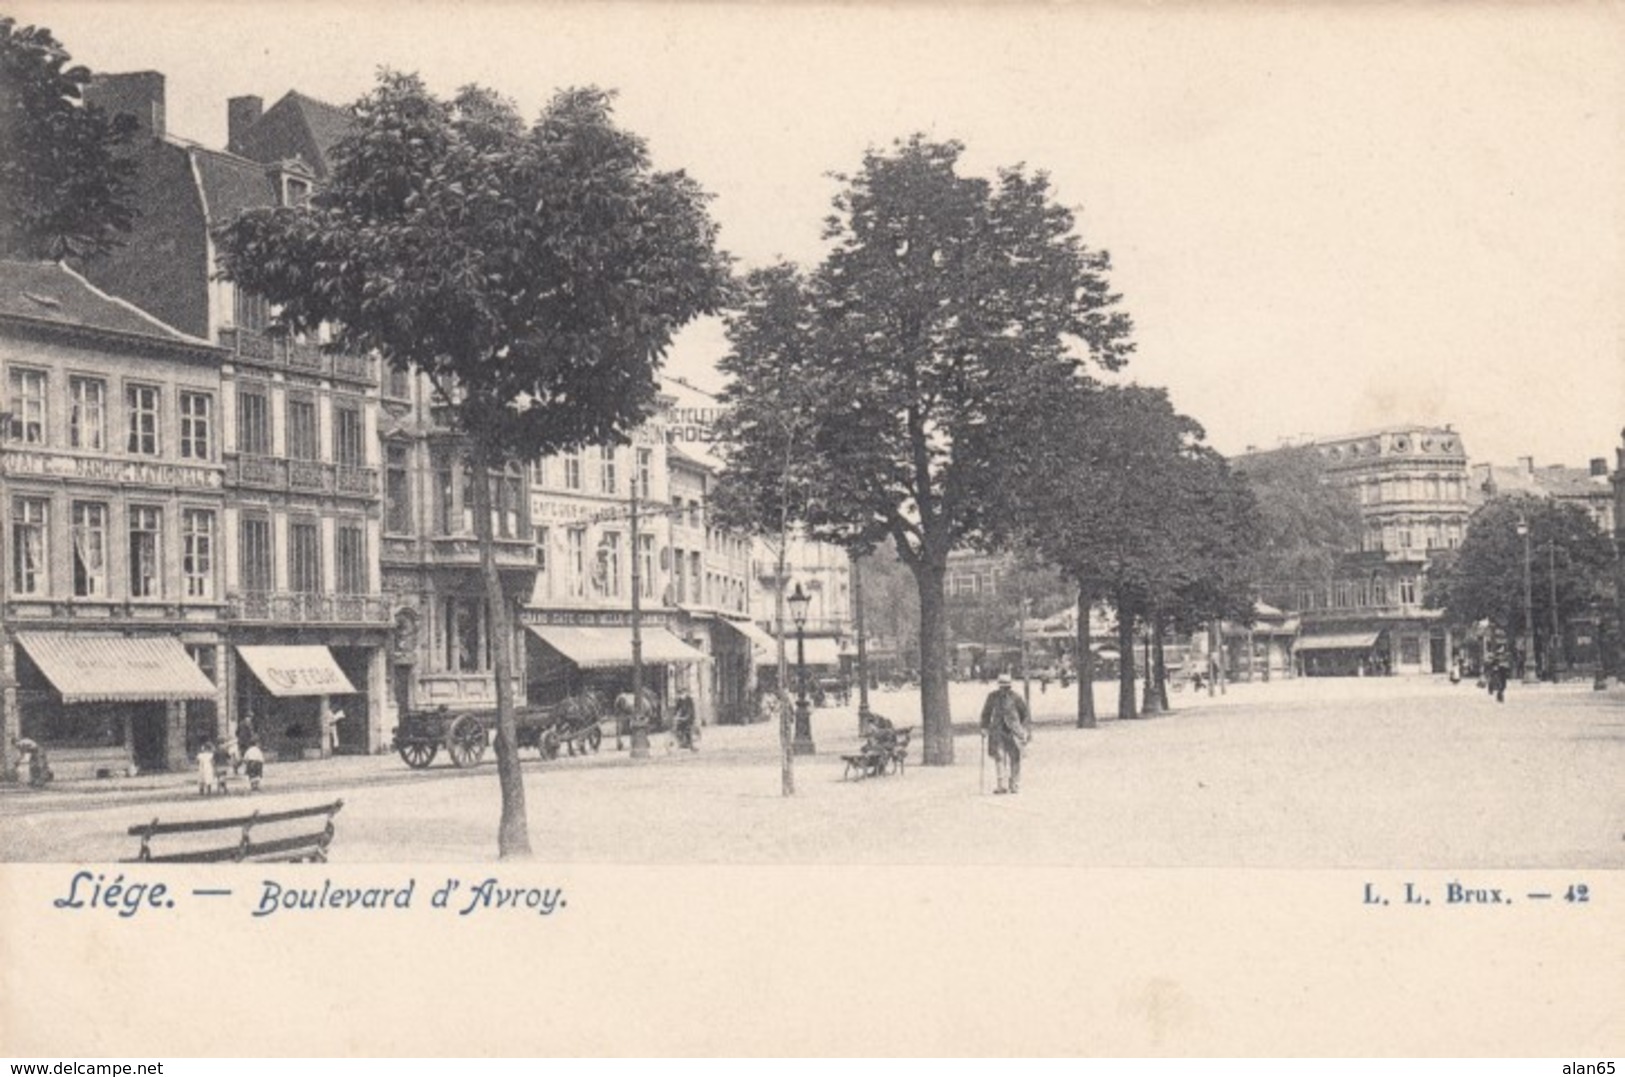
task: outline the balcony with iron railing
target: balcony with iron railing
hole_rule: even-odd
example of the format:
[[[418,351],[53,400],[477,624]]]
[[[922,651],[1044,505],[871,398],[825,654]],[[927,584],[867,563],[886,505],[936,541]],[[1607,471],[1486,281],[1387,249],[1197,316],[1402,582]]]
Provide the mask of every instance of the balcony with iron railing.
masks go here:
[[[338,465],[316,461],[240,453],[228,458],[228,480],[235,485],[273,490],[347,495],[374,499],[379,493],[379,478],[376,468]]]
[[[327,376],[373,386],[379,382],[376,366],[370,357],[326,351],[316,345],[300,341],[285,333],[266,332],[238,327],[225,327],[219,330],[219,344],[239,359],[262,365]]]
[[[377,594],[343,594],[247,591],[228,595],[227,616],[232,621],[283,624],[350,624],[383,625],[390,623],[390,611],[387,597]]]

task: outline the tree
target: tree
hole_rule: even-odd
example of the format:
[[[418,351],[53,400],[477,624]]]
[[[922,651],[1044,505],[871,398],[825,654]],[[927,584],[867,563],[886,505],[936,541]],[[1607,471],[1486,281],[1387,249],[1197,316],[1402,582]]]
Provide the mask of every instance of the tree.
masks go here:
[[[118,152],[139,128],[132,116],[109,117],[102,109],[84,102],[83,93],[92,76],[84,66],[68,66],[72,57],[47,28],[17,25],[14,18],[0,16],[0,258],[56,260],[99,256],[119,245],[118,234],[130,232],[134,215],[132,186],[136,165]]]
[[[515,742],[512,690],[512,620],[492,553],[490,475],[506,465],[588,445],[622,442],[650,411],[656,392],[654,371],[677,327],[721,304],[728,272],[697,184],[680,172],[654,172],[643,141],[613,124],[610,94],[593,88],[561,91],[527,129],[513,105],[485,88],[466,87],[449,100],[436,98],[415,75],[383,72],[374,90],[354,105],[355,130],[335,148],[331,182],[305,206],[251,211],[224,229],[220,239],[227,275],[281,307],[281,323],[297,331],[331,325],[337,350],[377,354],[397,370],[422,370],[448,405],[474,474],[474,518],[490,621],[499,719],[495,743],[502,800],[498,850],[503,857],[528,855],[529,842]]]
[[[1525,656],[1529,662],[1540,658],[1549,671],[1560,643],[1551,634],[1556,593],[1555,621],[1559,626],[1587,610],[1605,594],[1613,563],[1612,542],[1582,507],[1549,499],[1519,496],[1494,498],[1475,511],[1460,548],[1435,561],[1428,575],[1423,601],[1431,607],[1443,609],[1449,622],[1466,627],[1485,619],[1502,631],[1508,640],[1517,640],[1530,628],[1537,638],[1538,654]],[[1533,625],[1526,625],[1524,610],[1527,566]],[[1528,527],[1527,543],[1516,531],[1521,520]]]
[[[805,349],[816,361],[818,391],[807,400],[806,413],[820,491],[806,500],[804,524],[812,535],[862,549],[888,536],[913,574],[920,597],[923,751],[926,764],[952,763],[953,743],[948,699],[944,585],[948,553],[958,545],[994,546],[1018,515],[1003,479],[1059,390],[1078,377],[1084,349],[1102,366],[1117,369],[1130,353],[1130,322],[1107,287],[1108,256],[1084,247],[1069,211],[1053,202],[1047,177],[1018,167],[1002,170],[994,182],[958,174],[958,142],[932,143],[917,135],[885,152],[869,152],[857,174],[845,176],[824,233],[833,249],[808,283]],[[742,406],[776,388],[736,376],[728,397]]]
[[[1173,410],[1164,391],[1132,385],[1120,387],[1083,386],[1072,390],[1056,416],[1035,434],[1036,449],[1027,467],[1018,470],[1017,489],[1029,506],[1022,539],[1076,586],[1080,629],[1078,726],[1093,727],[1092,662],[1087,633],[1089,611],[1098,601],[1109,601],[1117,613],[1119,658],[1119,717],[1135,717],[1135,625],[1144,621],[1158,644],[1167,626],[1189,627],[1212,616],[1250,617],[1251,596],[1244,555],[1256,538],[1256,512],[1249,494],[1218,455],[1201,443],[1201,426]],[[1156,660],[1148,672],[1148,701],[1165,700]]]
[[[1303,585],[1325,586],[1331,580],[1344,554],[1359,547],[1362,519],[1358,503],[1349,488],[1328,480],[1320,454],[1311,447],[1297,446],[1239,457],[1234,465],[1252,489],[1259,510],[1262,532],[1253,559],[1253,579],[1262,591],[1287,600]]]

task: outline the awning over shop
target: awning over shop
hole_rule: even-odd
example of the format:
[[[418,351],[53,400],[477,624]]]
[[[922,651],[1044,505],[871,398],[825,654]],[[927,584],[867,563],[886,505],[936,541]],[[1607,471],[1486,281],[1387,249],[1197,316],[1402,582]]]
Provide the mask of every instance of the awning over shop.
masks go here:
[[[628,626],[588,626],[526,625],[528,629],[541,641],[558,652],[579,668],[605,668],[628,667],[632,666],[632,629]],[[704,662],[709,657],[662,627],[654,626],[640,629],[641,659],[644,664],[653,665]]]
[[[821,666],[838,667],[840,663],[840,648],[836,639],[827,637],[805,638],[805,661],[807,666]],[[769,637],[772,650],[766,654],[758,654],[757,665],[771,665],[777,662],[777,641]],[[797,658],[797,642],[794,636],[787,634],[785,638],[786,655],[790,665],[795,666]]]
[[[70,633],[18,632],[17,641],[67,703],[203,700],[215,698],[216,689],[177,640],[170,638],[96,637]]]
[[[337,664],[328,648],[318,645],[238,646],[237,651],[268,692],[277,697],[353,694],[356,690]]]
[[[753,622],[727,619],[721,619],[721,623],[725,624],[746,638],[752,645],[754,650],[762,652],[771,652],[776,648],[776,642],[774,637],[757,627]]]
[[[1317,635],[1301,637],[1296,641],[1295,647],[1297,651],[1311,651],[1352,649],[1361,650],[1369,649],[1376,643],[1379,633],[1374,631]]]

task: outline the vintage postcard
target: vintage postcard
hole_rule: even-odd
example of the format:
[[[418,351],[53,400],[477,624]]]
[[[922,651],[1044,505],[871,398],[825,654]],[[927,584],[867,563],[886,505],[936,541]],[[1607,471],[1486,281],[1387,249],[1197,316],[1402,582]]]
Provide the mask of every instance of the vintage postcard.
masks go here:
[[[388,1055],[1608,1055],[1625,1041],[1625,369],[1621,246],[1625,31],[1617,5],[945,3],[19,2],[0,14],[6,125],[0,256],[0,1049],[9,1058]]]

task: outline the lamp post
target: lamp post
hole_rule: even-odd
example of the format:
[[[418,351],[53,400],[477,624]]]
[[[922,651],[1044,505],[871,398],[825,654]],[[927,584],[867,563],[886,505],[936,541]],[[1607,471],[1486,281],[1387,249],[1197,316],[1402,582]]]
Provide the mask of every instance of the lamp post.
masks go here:
[[[1547,650],[1547,670],[1550,680],[1554,683],[1558,681],[1557,664],[1557,651],[1561,635],[1559,624],[1557,601],[1557,587],[1555,573],[1555,543],[1548,540],[1546,544],[1548,554],[1550,617],[1551,627]]]
[[[814,755],[815,748],[810,729],[810,709],[806,692],[806,674],[804,640],[808,608],[811,601],[798,582],[793,593],[787,600],[797,632],[797,669],[798,673],[797,696],[794,714],[795,723],[792,751],[794,755]]]
[[[869,677],[867,661],[865,624],[863,605],[861,567],[859,554],[855,551],[850,554],[850,561],[857,655],[857,674],[859,689],[859,735],[865,737],[869,732],[873,717],[869,707]]]
[[[1522,681],[1526,684],[1534,683],[1536,679],[1534,659],[1534,641],[1532,617],[1532,574],[1529,526],[1526,518],[1520,516],[1516,525],[1516,533],[1523,539],[1524,569],[1524,627],[1523,637],[1524,659]]]

